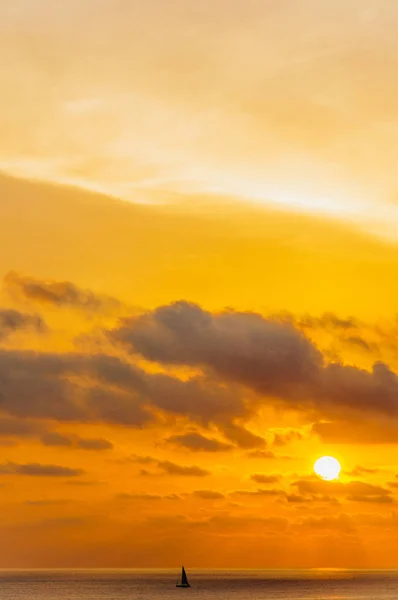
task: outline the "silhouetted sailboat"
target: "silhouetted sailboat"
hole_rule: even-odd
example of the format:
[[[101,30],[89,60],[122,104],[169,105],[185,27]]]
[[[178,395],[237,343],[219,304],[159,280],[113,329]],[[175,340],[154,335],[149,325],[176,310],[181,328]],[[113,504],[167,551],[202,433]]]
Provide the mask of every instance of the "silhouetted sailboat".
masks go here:
[[[184,567],[185,566],[182,566],[182,570],[181,577],[182,578],[177,581],[176,587],[186,588],[190,587]]]

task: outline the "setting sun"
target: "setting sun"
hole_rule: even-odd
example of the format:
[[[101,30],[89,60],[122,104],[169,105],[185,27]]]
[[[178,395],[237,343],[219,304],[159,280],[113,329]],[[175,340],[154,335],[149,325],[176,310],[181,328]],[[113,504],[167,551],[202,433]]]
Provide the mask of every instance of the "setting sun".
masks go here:
[[[314,470],[317,475],[323,479],[330,481],[338,478],[339,474],[341,470],[341,466],[339,462],[336,458],[329,456],[323,456],[316,461],[314,465]]]

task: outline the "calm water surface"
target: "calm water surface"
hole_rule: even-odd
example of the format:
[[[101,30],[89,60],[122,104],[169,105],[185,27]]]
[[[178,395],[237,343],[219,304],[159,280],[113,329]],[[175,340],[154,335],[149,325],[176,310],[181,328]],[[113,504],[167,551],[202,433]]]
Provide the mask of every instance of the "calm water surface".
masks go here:
[[[192,586],[189,590],[174,588],[179,572],[167,570],[127,571],[99,571],[95,570],[73,571],[0,571],[0,600],[92,600],[174,600],[182,598],[193,600],[246,600],[279,599],[284,598],[298,600],[333,599],[398,600],[398,571],[346,571],[334,570],[282,571],[218,571],[187,569]]]

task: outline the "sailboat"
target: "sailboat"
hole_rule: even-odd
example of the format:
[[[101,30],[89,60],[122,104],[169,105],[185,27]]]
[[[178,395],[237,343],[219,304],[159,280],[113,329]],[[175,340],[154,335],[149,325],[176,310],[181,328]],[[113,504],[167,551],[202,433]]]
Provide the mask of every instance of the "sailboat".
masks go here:
[[[177,581],[176,587],[184,588],[188,588],[190,587],[184,567],[185,566],[182,566],[182,570],[181,577],[182,578]]]

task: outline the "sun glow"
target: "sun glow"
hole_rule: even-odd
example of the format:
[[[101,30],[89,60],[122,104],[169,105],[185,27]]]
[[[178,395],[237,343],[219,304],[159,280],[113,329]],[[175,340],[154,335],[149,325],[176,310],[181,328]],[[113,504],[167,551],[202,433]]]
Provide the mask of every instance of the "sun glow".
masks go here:
[[[330,481],[336,479],[339,475],[341,470],[341,466],[339,462],[336,458],[329,456],[323,456],[316,461],[314,465],[314,470],[317,475],[324,480]]]

